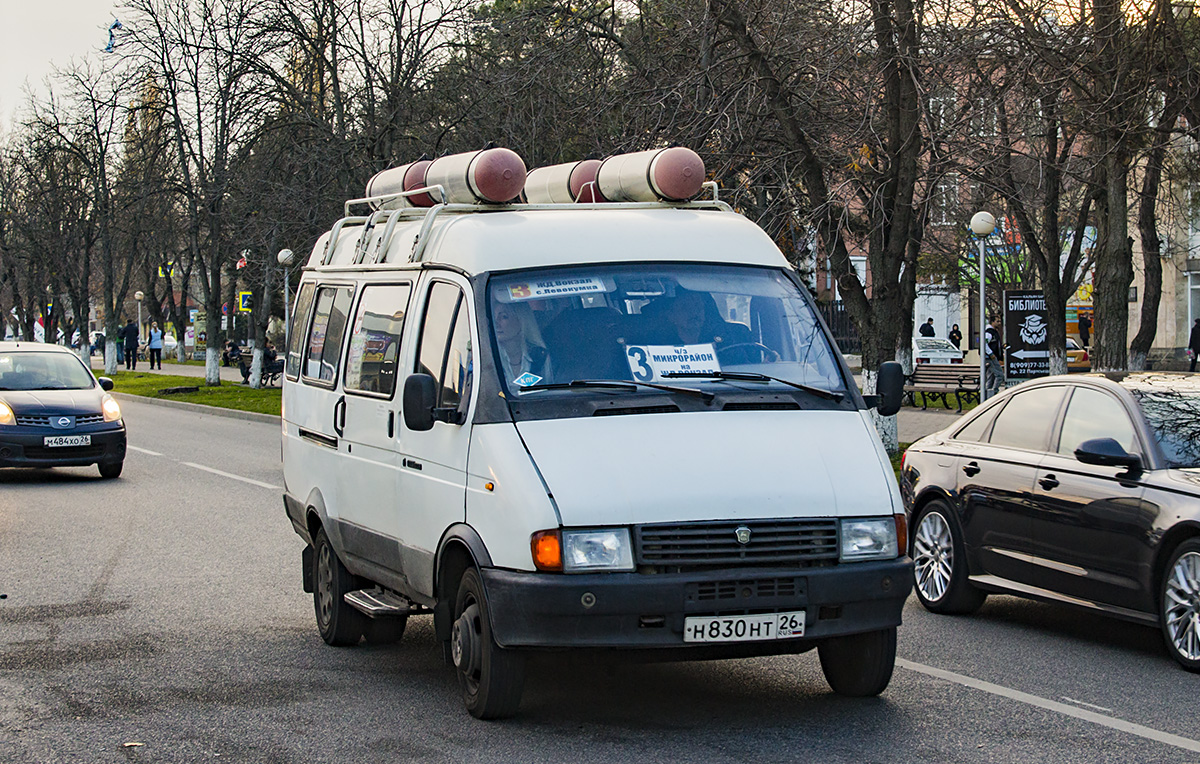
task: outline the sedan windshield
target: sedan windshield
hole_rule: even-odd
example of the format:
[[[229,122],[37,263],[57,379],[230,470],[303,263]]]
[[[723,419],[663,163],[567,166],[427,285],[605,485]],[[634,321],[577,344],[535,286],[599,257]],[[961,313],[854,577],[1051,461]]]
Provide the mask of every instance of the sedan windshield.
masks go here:
[[[91,389],[95,384],[93,376],[77,357],[68,353],[45,352],[18,352],[0,353],[0,390],[15,391],[26,391],[72,389]]]
[[[647,385],[697,386],[715,384],[800,385],[836,393],[846,390],[834,350],[808,302],[785,273],[776,269],[690,264],[615,264],[524,272],[493,277],[489,297],[495,356],[507,393],[527,397],[561,389],[573,394],[595,394],[599,387],[587,384],[567,386],[570,382],[618,380]]]

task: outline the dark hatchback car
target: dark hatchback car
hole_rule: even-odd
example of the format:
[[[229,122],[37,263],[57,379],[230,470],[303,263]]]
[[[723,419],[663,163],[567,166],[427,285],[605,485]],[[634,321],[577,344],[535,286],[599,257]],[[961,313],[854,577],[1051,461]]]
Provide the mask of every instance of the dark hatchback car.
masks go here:
[[[118,403],[106,392],[112,388],[112,382],[106,378],[97,379],[77,355],[63,347],[36,343],[0,342],[0,467],[49,467],[98,465],[101,477],[114,478],[120,475],[126,450],[126,431]]]
[[[939,613],[968,613],[978,609],[990,591],[1079,606],[1122,618],[1159,625],[1170,654],[1187,669],[1200,672],[1200,375],[1155,373],[1059,376],[1022,384],[989,401],[946,430],[920,439],[905,454],[900,483],[910,521],[911,555],[915,562],[915,592],[926,609]]]

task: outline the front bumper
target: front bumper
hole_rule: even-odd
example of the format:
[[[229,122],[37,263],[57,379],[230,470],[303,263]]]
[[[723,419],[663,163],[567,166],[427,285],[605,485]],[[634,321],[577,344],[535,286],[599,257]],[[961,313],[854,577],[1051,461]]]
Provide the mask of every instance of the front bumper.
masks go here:
[[[899,626],[902,607],[912,587],[912,561],[904,557],[888,561],[839,564],[823,568],[782,568],[723,570],[698,573],[660,574],[623,573],[571,575],[532,573],[493,568],[482,569],[494,637],[502,647],[573,648],[681,648],[734,655],[788,653],[810,648],[821,639]],[[685,616],[784,612],[805,610],[806,626],[804,638],[719,644],[684,642],[683,631]]]
[[[69,430],[55,430],[50,428],[22,426],[0,426],[0,467],[39,467],[86,466],[98,463],[123,462],[126,451],[126,430],[122,420],[111,423],[89,425]],[[64,435],[91,435],[91,445],[74,447],[44,447],[45,436],[60,436]]]

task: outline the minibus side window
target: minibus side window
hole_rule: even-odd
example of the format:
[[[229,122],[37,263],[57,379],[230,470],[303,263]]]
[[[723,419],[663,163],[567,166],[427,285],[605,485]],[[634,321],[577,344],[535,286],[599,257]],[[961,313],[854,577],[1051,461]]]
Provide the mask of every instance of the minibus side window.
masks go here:
[[[343,385],[344,389],[378,394],[391,397],[395,389],[397,365],[405,316],[411,289],[410,285],[365,286],[353,323]]]
[[[301,361],[301,350],[305,344],[309,315],[315,289],[315,285],[311,282],[303,285],[297,299],[290,329],[287,354],[287,377],[292,380],[296,380],[299,376]]]
[[[321,287],[317,293],[313,318],[303,368],[303,377],[332,385],[336,377],[352,294],[352,289],[345,287]]]
[[[437,408],[456,408],[469,398],[472,368],[470,328],[467,308],[460,289],[456,286],[445,282],[435,282],[431,288],[426,307],[418,355],[418,372],[431,375],[437,383],[439,390]]]

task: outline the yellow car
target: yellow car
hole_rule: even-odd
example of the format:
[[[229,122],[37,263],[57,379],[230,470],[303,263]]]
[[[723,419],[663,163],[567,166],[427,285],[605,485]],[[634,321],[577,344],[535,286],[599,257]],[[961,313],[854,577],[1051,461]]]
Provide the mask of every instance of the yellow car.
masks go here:
[[[1091,371],[1091,366],[1089,354],[1075,339],[1069,337],[1066,339],[1067,351],[1067,365],[1069,373],[1086,372]]]

